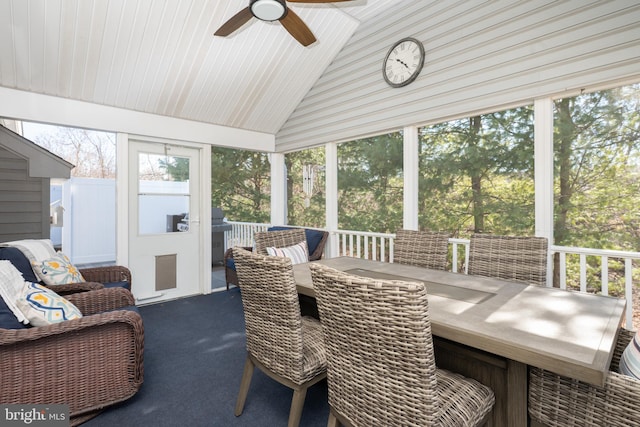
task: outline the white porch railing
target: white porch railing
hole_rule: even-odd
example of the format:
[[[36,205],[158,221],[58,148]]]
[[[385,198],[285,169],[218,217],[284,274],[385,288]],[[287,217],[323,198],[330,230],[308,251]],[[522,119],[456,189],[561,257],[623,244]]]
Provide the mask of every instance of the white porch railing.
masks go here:
[[[609,295],[611,290],[611,285],[609,281],[609,272],[610,262],[614,262],[618,260],[623,263],[624,285],[624,296],[627,305],[626,318],[626,327],[629,329],[634,329],[633,324],[633,278],[634,267],[633,262],[640,260],[640,252],[635,252],[586,248],[574,247],[565,247],[552,245],[549,250],[550,254],[550,260],[553,253],[559,253],[559,285],[561,289],[567,289],[567,256],[575,256],[579,257],[579,292],[598,292],[603,295]],[[587,277],[587,257],[596,257],[600,259],[600,283],[593,283],[588,289]],[[552,283],[552,280],[547,280],[548,283]]]
[[[561,289],[568,289],[567,257],[579,257],[579,270],[578,277],[579,289],[569,286],[569,289],[584,292],[599,293],[603,295],[610,295],[612,285],[609,280],[609,271],[610,263],[619,259],[617,269],[624,271],[624,297],[627,303],[626,320],[626,328],[635,329],[633,325],[633,277],[634,267],[633,262],[640,260],[640,252],[632,252],[573,247],[567,247],[551,245],[549,251],[548,287],[553,285],[553,257],[554,253],[559,253],[559,285]],[[325,250],[325,257],[348,256],[389,262],[393,262],[394,242],[395,234],[342,230],[331,231],[329,242]],[[253,234],[257,231],[264,231],[271,225],[254,223],[228,222],[233,226],[232,230],[225,232],[225,249],[234,245],[247,246],[253,246]],[[452,272],[467,272],[469,249],[469,239],[463,239],[449,238],[450,248],[449,267]],[[587,257],[600,257],[600,267],[601,271],[599,283],[587,284],[588,272]],[[576,276],[574,271],[569,278]],[[334,246],[330,245],[335,242]]]
[[[238,246],[252,247],[254,242],[254,233],[261,231],[265,231],[272,225],[261,223],[251,223],[243,222],[227,221],[228,224],[232,225],[232,229],[228,231],[225,231],[224,237],[225,245],[224,249],[226,250],[231,247]]]

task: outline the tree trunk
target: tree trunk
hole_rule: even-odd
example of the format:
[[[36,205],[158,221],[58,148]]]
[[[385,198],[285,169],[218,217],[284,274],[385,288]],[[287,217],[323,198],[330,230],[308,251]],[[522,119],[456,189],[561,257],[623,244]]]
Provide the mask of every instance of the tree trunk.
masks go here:
[[[481,168],[477,167],[477,165],[471,165],[470,170],[472,196],[474,227],[474,233],[480,233],[484,231],[484,209],[482,185],[482,177]],[[478,149],[481,125],[481,116],[470,117],[470,130],[469,151],[474,151]]]
[[[571,181],[571,173],[572,167],[571,163],[572,149],[572,145],[576,129],[571,113],[571,99],[562,99],[555,102],[555,106],[557,111],[555,126],[557,130],[557,134],[554,140],[556,147],[556,155],[559,168],[558,174],[560,194],[559,194],[554,222],[554,241],[556,245],[564,245],[568,235],[567,224],[568,213],[571,205],[572,190]],[[559,253],[554,254],[553,276],[553,283],[554,287],[560,287],[559,278],[560,266]]]

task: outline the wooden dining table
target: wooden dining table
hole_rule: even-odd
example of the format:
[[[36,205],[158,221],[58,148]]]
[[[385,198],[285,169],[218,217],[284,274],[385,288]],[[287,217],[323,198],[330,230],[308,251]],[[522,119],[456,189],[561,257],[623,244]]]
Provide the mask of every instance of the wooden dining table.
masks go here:
[[[425,282],[429,296],[429,310],[438,366],[459,372],[491,387],[496,395],[496,404],[490,425],[515,427],[528,425],[527,403],[528,366],[538,367],[591,384],[602,386],[606,379],[618,331],[624,316],[626,303],[624,299],[536,286],[484,277],[426,269],[420,267],[348,257],[323,259],[317,262],[347,273],[374,278]],[[299,294],[315,297],[308,263],[294,265],[294,274]]]

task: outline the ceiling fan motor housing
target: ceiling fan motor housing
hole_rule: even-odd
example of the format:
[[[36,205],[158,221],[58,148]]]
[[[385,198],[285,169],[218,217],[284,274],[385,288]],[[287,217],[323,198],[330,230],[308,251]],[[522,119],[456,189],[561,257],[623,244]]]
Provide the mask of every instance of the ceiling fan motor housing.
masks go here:
[[[287,9],[285,0],[250,0],[250,9],[252,14],[257,18],[264,21],[274,21],[282,19],[287,13]]]

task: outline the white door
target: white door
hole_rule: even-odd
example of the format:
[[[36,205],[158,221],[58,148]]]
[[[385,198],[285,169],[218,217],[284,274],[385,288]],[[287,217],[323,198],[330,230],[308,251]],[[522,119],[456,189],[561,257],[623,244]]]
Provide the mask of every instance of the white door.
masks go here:
[[[138,141],[129,141],[129,267],[132,272],[132,291],[139,303],[154,302],[202,293],[201,267],[200,208],[199,194],[200,188],[200,150],[190,147]]]

